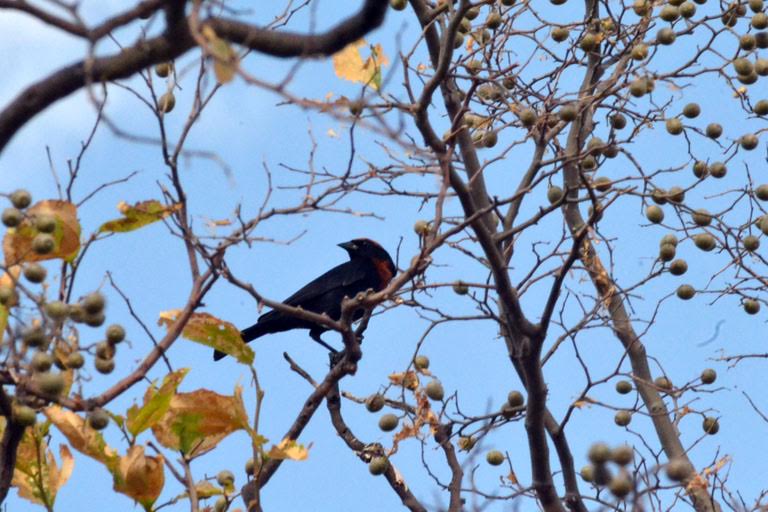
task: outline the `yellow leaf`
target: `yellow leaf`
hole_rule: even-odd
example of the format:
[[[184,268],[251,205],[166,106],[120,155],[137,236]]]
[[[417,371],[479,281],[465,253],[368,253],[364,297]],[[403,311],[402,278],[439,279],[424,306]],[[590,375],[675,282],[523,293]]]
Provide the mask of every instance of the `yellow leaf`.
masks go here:
[[[723,457],[712,466],[705,469],[702,474],[705,476],[709,476],[711,474],[715,474],[719,472],[724,466],[730,462],[731,458],[729,455]]]
[[[182,337],[210,347],[234,357],[241,363],[251,365],[254,359],[254,351],[245,344],[238,329],[232,324],[207,313],[193,313],[182,331]],[[168,329],[174,324],[181,311],[177,309],[161,312],[159,316],[158,325],[165,325]]]
[[[181,204],[175,204],[168,206],[164,205],[156,200],[149,200],[137,203],[131,206],[122,201],[118,204],[117,209],[123,216],[122,218],[109,221],[101,225],[98,232],[129,232],[163,219],[181,208]]]
[[[330,127],[327,131],[327,135],[332,138],[338,138],[338,134],[331,128]]]
[[[78,253],[80,246],[80,226],[77,216],[76,206],[70,202],[58,200],[45,200],[35,204],[26,211],[26,217],[19,226],[7,230],[3,242],[3,248],[5,256],[6,268],[24,262],[32,262],[60,258],[71,262]],[[39,233],[34,226],[33,219],[40,215],[51,216],[55,221],[54,231],[50,234],[55,242],[53,250],[45,254],[38,254],[32,250],[32,242]]]
[[[200,499],[208,498],[214,496],[223,494],[222,490],[208,481],[202,481],[195,484],[195,488],[197,496]]]
[[[593,399],[587,396],[586,395],[583,399],[575,401],[573,404],[573,406],[580,409],[595,403]]]
[[[58,491],[68,480],[71,475],[74,463],[71,453],[66,445],[61,445],[59,450],[61,462],[60,468],[52,452],[48,447],[46,442],[47,430],[43,425],[27,428],[17,451],[17,458],[12,480],[12,485],[18,488],[19,496],[33,503],[44,505],[53,505]]]
[[[101,433],[88,426],[85,420],[78,415],[53,404],[43,410],[45,415],[67,439],[72,447],[78,451],[102,463],[114,474],[119,460],[117,452],[106,444]]]
[[[120,458],[117,473],[114,480],[114,490],[130,497],[149,510],[151,506],[160,494],[164,485],[164,460],[162,456],[149,456],[145,455],[143,446],[135,445],[129,449],[127,454]]]
[[[58,473],[56,481],[51,483],[55,489],[59,489],[67,482],[71,475],[74,468],[74,459],[68,446],[62,444],[60,447],[60,458],[62,462],[62,466]]]
[[[2,343],[4,334],[8,319],[8,315],[9,313],[7,307],[3,305],[0,305],[0,343]]]
[[[284,459],[300,461],[306,460],[308,457],[308,452],[312,445],[311,444],[307,447],[287,438],[281,441],[278,445],[273,445],[269,451],[268,456],[273,459]]]
[[[237,54],[227,41],[218,37],[212,27],[205,25],[202,30],[202,34],[208,43],[207,49],[214,59],[214,73],[219,83],[224,84],[230,82],[235,76],[239,63],[239,58]]]
[[[384,53],[380,44],[369,46],[370,54],[364,61],[359,49],[367,44],[363,38],[346,46],[345,48],[333,55],[332,59],[335,72],[338,77],[349,81],[361,83],[368,85],[379,91],[382,78],[381,68],[389,63],[389,60]]]
[[[179,393],[173,396],[169,407],[162,419],[152,426],[152,431],[159,442],[165,447],[183,452],[189,456],[198,456],[212,449],[229,434],[238,430],[249,430],[248,417],[243,404],[240,387],[237,387],[234,396],[226,396],[204,389],[188,393]]]

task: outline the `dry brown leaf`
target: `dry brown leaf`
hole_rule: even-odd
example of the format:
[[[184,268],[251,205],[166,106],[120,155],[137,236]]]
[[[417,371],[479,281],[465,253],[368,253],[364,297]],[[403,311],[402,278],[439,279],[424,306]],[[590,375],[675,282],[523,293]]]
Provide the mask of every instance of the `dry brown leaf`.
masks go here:
[[[57,405],[52,405],[43,410],[45,415],[67,439],[72,447],[78,451],[104,464],[113,474],[119,458],[116,451],[107,445],[101,433],[88,426],[86,421],[80,416]]]
[[[388,377],[393,384],[396,385],[405,387],[407,389],[412,390],[416,389],[419,385],[419,381],[418,374],[414,371],[409,371],[405,372],[401,372],[390,374]]]
[[[60,200],[45,200],[37,203],[26,210],[27,216],[18,227],[8,229],[3,240],[3,248],[5,256],[6,268],[24,262],[32,262],[60,258],[70,262],[76,256],[80,248],[80,234],[81,230],[77,215],[77,209],[75,205],[69,202]],[[31,219],[41,214],[50,215],[55,219],[55,229],[51,235],[55,241],[54,249],[46,254],[38,254],[32,250],[32,241],[39,234]]]
[[[249,428],[247,415],[242,400],[240,388],[238,386],[234,396],[226,396],[204,389],[186,393],[179,393],[173,396],[169,407],[163,418],[152,426],[152,431],[159,442],[167,448],[181,451],[190,456],[198,456],[211,450],[225,437],[235,431]]]
[[[162,456],[149,456],[145,455],[143,446],[135,445],[129,449],[127,454],[120,458],[117,472],[114,479],[114,490],[130,497],[149,510],[162,491],[164,484],[164,460]]]

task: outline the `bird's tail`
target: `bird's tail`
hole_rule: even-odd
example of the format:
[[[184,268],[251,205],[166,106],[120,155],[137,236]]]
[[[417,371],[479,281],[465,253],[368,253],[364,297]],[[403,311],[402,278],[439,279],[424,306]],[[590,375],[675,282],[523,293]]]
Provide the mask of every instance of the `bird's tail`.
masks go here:
[[[241,336],[244,342],[247,343],[262,336],[271,332],[267,323],[262,321],[255,324],[241,331]],[[228,354],[216,350],[214,353],[214,360],[217,361],[225,357]]]

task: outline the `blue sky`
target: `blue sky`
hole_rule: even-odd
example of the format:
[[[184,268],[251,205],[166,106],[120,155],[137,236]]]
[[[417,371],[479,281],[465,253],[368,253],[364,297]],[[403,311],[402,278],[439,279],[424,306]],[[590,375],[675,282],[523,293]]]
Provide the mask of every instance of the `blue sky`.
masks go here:
[[[210,160],[194,159],[183,163],[183,175],[195,224],[201,226],[208,219],[230,218],[239,202],[246,213],[256,211],[265,192],[263,166],[270,166],[277,184],[297,183],[279,164],[306,169],[310,142],[317,141],[314,166],[341,169],[349,160],[348,123],[294,107],[278,105],[279,97],[238,80],[222,88],[191,134],[188,147],[216,151],[231,167],[231,176]],[[711,360],[722,353],[762,352],[763,315],[745,316],[736,298],[701,296],[684,303],[673,296],[666,298],[643,342],[675,383],[693,381],[706,366],[718,369],[717,393],[696,395],[692,407],[721,417],[721,432],[697,443],[691,454],[699,469],[725,454],[733,457],[728,483],[750,503],[763,487],[754,474],[765,474],[764,450],[757,448],[766,426],[749,406],[741,392],[746,390],[763,407],[758,390],[763,362],[746,362],[733,369]],[[330,213],[281,217],[264,224],[257,235],[287,240],[303,235],[290,245],[264,243],[232,250],[227,259],[234,272],[277,300],[346,258],[334,244],[363,235],[377,240],[393,254],[400,243],[400,266],[404,268],[419,246],[411,225],[430,213],[415,200],[364,197],[343,202],[343,207],[376,211],[384,220]],[[365,466],[338,439],[322,406],[300,439],[313,444],[308,461],[286,463],[263,491],[265,510],[389,511],[401,505],[384,480],[370,476]],[[182,247],[160,222],[143,230],[103,240],[90,251],[75,297],[102,286],[108,270],[155,333],[158,312],[181,306],[188,291],[188,271]],[[422,346],[449,395],[456,389],[463,411],[478,415],[501,406],[509,390],[521,388],[493,323],[459,322],[436,327]],[[55,167],[62,173],[92,126],[95,114],[84,93],[79,93],[59,103],[29,123],[6,149],[0,162],[0,190],[27,187],[38,200],[56,195],[45,151],[49,146]],[[116,215],[116,204],[160,197],[159,183],[168,183],[159,149],[117,138],[102,126],[85,158],[76,196],[80,198],[104,181],[139,172],[129,183],[104,191],[79,211],[85,235]],[[312,389],[290,370],[281,355],[285,350],[317,379],[327,367],[326,354],[301,331],[262,338],[256,345],[256,366],[266,395],[261,434],[277,442]],[[5,105],[21,87],[82,56],[84,46],[20,15],[2,13],[0,31],[15,35],[0,42],[4,78],[0,83],[0,104]],[[342,388],[363,397],[379,389],[390,373],[406,369],[427,322],[403,306],[375,318],[365,335],[364,356],[356,376],[343,382]],[[615,240],[613,258],[619,284],[635,282],[651,268],[664,228],[646,225],[639,198],[627,198],[599,224],[604,237]],[[168,354],[176,368],[192,368],[181,390],[207,388],[229,395],[238,383],[246,387],[246,404],[254,404],[248,369],[228,359],[214,364],[209,349],[180,339]],[[590,405],[576,412],[567,428],[577,468],[586,463],[586,451],[593,441],[640,444],[640,433],[658,450],[648,419],[637,415],[628,431],[613,424],[613,411]],[[56,509],[64,512],[109,505],[115,510],[134,510],[132,501],[111,491],[111,478],[104,468],[78,453],[72,480],[59,492]],[[732,92],[721,82],[705,79],[681,91],[659,87],[654,100],[701,101],[704,114],[692,124],[702,127],[706,119],[718,119],[731,137],[762,125],[735,110]],[[677,250],[692,268],[682,279],[667,274],[638,290],[631,301],[639,317],[648,318],[659,300],[685,281],[702,289],[727,260],[695,250],[690,242]],[[559,418],[578,395],[585,381],[571,346],[565,346],[545,368],[552,409]],[[150,346],[120,300],[108,287],[108,320],[124,322],[129,332],[130,350],[121,349],[115,374],[106,377],[95,374],[85,389],[101,390],[135,365]],[[367,38],[382,45],[396,69],[383,92],[402,97],[397,40],[408,50],[419,34],[414,18],[407,12],[389,14],[385,26]],[[290,87],[296,96],[320,99],[328,94],[357,96],[361,88],[335,77],[329,60],[303,63]],[[759,150],[731,162],[727,179],[705,183],[688,200],[715,211],[729,200],[719,192],[744,185],[746,160],[757,180],[765,170],[765,142]],[[648,168],[671,168],[688,162],[684,140],[665,136],[663,125],[647,132],[632,148]],[[196,480],[230,468],[243,484],[243,466],[250,450],[247,436],[236,433],[192,466]],[[577,347],[597,379],[612,372],[621,357],[620,344],[604,327],[580,334]],[[393,462],[428,509],[445,500],[423,468],[418,442],[405,441]],[[232,287],[219,283],[205,299],[205,310],[243,328],[257,317],[254,300]],[[131,94],[112,87],[106,114],[132,133],[156,135],[153,114]],[[452,250],[440,249],[427,277],[433,282],[483,281],[486,275],[474,262]],[[483,447],[507,450],[521,482],[529,482],[527,444],[522,422],[516,422],[488,437]],[[522,145],[488,170],[489,187],[503,195],[513,189],[532,148]],[[362,441],[391,444],[391,436],[377,430],[378,417],[347,401],[342,406],[349,423]],[[530,243],[561,231],[561,218],[553,215],[521,239],[512,279],[520,279],[531,262]],[[356,170],[388,163],[379,137],[357,130]],[[276,81],[293,63],[249,55],[244,65],[249,74]],[[169,133],[178,133],[191,100],[194,72],[183,77],[175,111],[168,116]],[[506,472],[483,463],[484,449],[476,452],[476,482],[487,493],[504,493],[497,481]],[[475,314],[474,303],[443,289],[428,301],[456,314]],[[635,395],[619,396],[612,390],[616,379],[588,393],[616,407],[632,407]],[[550,282],[544,280],[522,298],[526,311],[535,321]],[[686,447],[701,437],[700,416],[689,415],[680,424]],[[84,2],[89,19],[98,19],[122,2]],[[122,412],[143,394],[143,384],[114,401],[109,410]],[[656,69],[674,66],[683,46],[661,50]],[[447,473],[433,442],[422,455],[444,479]],[[336,18],[329,1],[319,3],[317,25],[324,28]],[[693,150],[717,160],[719,151],[709,142],[693,136]],[[275,206],[295,204],[301,191],[281,190],[273,196]],[[589,294],[585,276],[575,271],[565,283],[571,290]],[[689,183],[692,174],[689,170],[659,180],[661,187]],[[628,161],[618,158],[599,172],[625,177]],[[574,6],[551,14],[558,22],[578,19]],[[166,489],[159,503],[183,491],[167,474]],[[418,189],[437,190],[434,178],[413,179]],[[525,213],[534,212],[545,200],[545,187],[535,189],[542,201],[528,203]],[[7,510],[25,510],[30,506],[12,494]],[[106,434],[112,446],[126,450],[113,427]],[[579,308],[572,302],[564,317],[569,323],[579,318]],[[199,54],[192,52],[175,64],[194,67]],[[717,339],[701,347],[723,320]],[[503,144],[479,154],[490,160]],[[161,378],[166,371],[158,365],[148,377]],[[297,18],[294,29],[306,28],[306,17]],[[96,340],[99,332],[86,329],[82,336]],[[497,504],[488,510],[508,510],[510,505]],[[449,201],[449,212],[457,213],[458,203]],[[128,82],[146,94],[138,79]],[[739,206],[728,218],[746,214]],[[710,286],[721,287],[728,277],[722,277]],[[186,510],[183,502],[165,510]],[[553,329],[548,345],[561,333]]]

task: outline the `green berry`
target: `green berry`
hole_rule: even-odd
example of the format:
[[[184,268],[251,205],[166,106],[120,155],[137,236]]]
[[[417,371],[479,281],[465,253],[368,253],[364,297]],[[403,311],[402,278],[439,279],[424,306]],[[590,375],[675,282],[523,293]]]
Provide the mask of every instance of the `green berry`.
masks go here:
[[[74,369],[81,369],[84,365],[84,359],[83,355],[79,352],[71,352],[67,357],[65,364],[67,368]]]
[[[42,255],[50,254],[55,248],[55,240],[50,234],[40,233],[33,238],[32,243],[32,247],[33,251],[37,254]]]
[[[727,172],[727,168],[725,164],[721,162],[715,162],[709,166],[709,174],[718,179],[723,178]]]
[[[656,387],[663,391],[669,391],[673,389],[673,385],[669,378],[665,376],[661,376],[654,379],[654,383]]]
[[[45,332],[42,327],[37,326],[25,329],[22,334],[22,339],[25,345],[32,347],[40,347],[46,345],[48,340]]]
[[[723,134],[723,129],[721,125],[717,123],[711,123],[706,126],[705,130],[706,136],[710,138],[715,139],[719,138]]]
[[[96,370],[100,373],[105,374],[109,374],[114,370],[115,366],[114,359],[105,359],[97,357],[94,361],[94,365]]]
[[[743,307],[746,312],[751,315],[754,315],[758,313],[760,309],[760,303],[753,299],[745,299],[743,302]]]
[[[82,305],[84,310],[86,314],[96,314],[102,312],[105,307],[106,303],[104,296],[98,292],[94,292],[85,296],[82,301]]]
[[[234,485],[235,480],[235,476],[231,471],[227,470],[221,470],[217,475],[217,482],[220,486],[225,487],[230,487]]]
[[[170,113],[174,109],[175,105],[175,95],[171,92],[167,92],[158,98],[158,111],[165,113]]]
[[[617,464],[621,466],[625,466],[631,463],[634,456],[634,449],[630,446],[625,444],[615,448],[611,450],[611,459]]]
[[[385,403],[385,399],[383,395],[377,393],[368,397],[365,402],[366,409],[370,412],[374,413],[380,411],[384,407]]]
[[[69,304],[68,307],[68,315],[72,321],[78,323],[82,323],[85,318],[85,312],[81,304]]]
[[[563,198],[564,194],[563,190],[557,186],[552,186],[547,190],[547,195],[548,201],[552,204],[558,203]]]
[[[609,483],[608,488],[611,493],[618,498],[623,498],[631,492],[632,488],[632,482],[628,475],[621,473],[620,474],[611,479]]]
[[[12,228],[17,227],[21,223],[23,219],[23,215],[21,211],[16,208],[10,207],[3,210],[2,217],[2,223],[7,227]]]
[[[34,219],[34,225],[37,230],[42,233],[52,233],[55,231],[57,222],[55,216],[48,214],[42,213],[36,215]]]
[[[25,278],[32,283],[40,283],[44,281],[47,273],[45,268],[41,265],[37,263],[31,263],[26,265],[25,266],[23,272]]]
[[[103,325],[105,321],[105,316],[103,312],[93,314],[86,314],[84,318],[84,322],[91,327],[99,327]]]
[[[387,457],[381,456],[372,458],[368,465],[369,473],[375,476],[381,475],[385,473],[389,466],[389,461]]]
[[[715,370],[711,368],[706,368],[708,369],[703,370],[701,374],[700,378],[703,384],[711,384],[715,382],[717,377],[717,374]]]
[[[469,292],[469,288],[467,284],[462,281],[456,281],[453,285],[453,290],[456,294],[461,295],[465,295]]]
[[[497,450],[492,450],[486,453],[486,460],[490,465],[494,466],[498,466],[504,463],[505,457],[503,453]]]
[[[90,427],[95,430],[102,430],[108,426],[110,418],[108,413],[102,409],[94,409],[93,411],[89,412],[87,418],[87,422]]]
[[[387,432],[392,431],[397,428],[399,421],[398,417],[393,414],[389,413],[382,416],[379,421],[379,427],[382,431]]]
[[[615,390],[621,395],[630,393],[634,389],[630,381],[625,380],[621,380],[616,383]]]
[[[609,447],[605,443],[599,442],[591,446],[588,452],[588,457],[590,461],[594,464],[598,465],[606,463],[610,459],[611,451]]]
[[[429,233],[429,222],[425,220],[417,220],[414,225],[414,232],[418,235],[423,236]]]
[[[659,206],[655,205],[651,205],[646,208],[646,216],[650,222],[658,224],[662,222],[664,218],[664,212]]]
[[[716,246],[716,239],[711,234],[707,233],[702,233],[693,236],[694,242],[696,247],[706,252],[713,250]]]
[[[105,341],[103,341],[96,344],[96,356],[99,358],[108,359],[112,359],[115,354],[115,347],[111,344]]]
[[[660,241],[660,246],[667,245],[672,245],[676,247],[677,246],[679,242],[676,236],[676,235],[670,233],[663,236]]]
[[[33,356],[30,364],[34,371],[39,372],[47,372],[51,367],[53,363],[53,358],[48,352],[38,351]]]
[[[676,259],[670,263],[669,269],[671,274],[677,276],[683,275],[687,272],[688,266],[686,261],[682,259]]]
[[[744,238],[742,242],[744,249],[750,252],[754,252],[759,248],[760,244],[759,238],[753,235],[749,235]]]
[[[10,198],[12,205],[16,208],[21,209],[25,209],[31,204],[32,200],[31,194],[26,190],[22,189],[18,189],[11,194]]]
[[[51,396],[58,396],[64,390],[65,384],[63,376],[60,373],[44,372],[35,374],[33,379],[35,383],[44,394]]]
[[[68,312],[68,307],[64,302],[58,301],[53,301],[46,304],[44,308],[46,315],[51,319],[57,321],[63,320],[67,316]]]
[[[626,426],[630,424],[632,417],[631,411],[625,410],[621,410],[616,412],[614,420],[617,426]]]
[[[740,137],[740,144],[742,148],[748,151],[754,150],[758,145],[759,141],[758,137],[754,134],[748,134]]]
[[[707,210],[702,208],[703,209],[698,209],[694,211],[692,215],[692,219],[696,225],[703,227],[710,225],[712,220],[712,216]]]
[[[14,424],[22,427],[26,427],[34,425],[36,421],[36,411],[28,406],[14,403],[12,407],[12,415],[11,419]]]
[[[465,451],[470,451],[475,445],[476,441],[473,437],[469,436],[460,436],[458,440],[457,444],[460,450]]]
[[[613,128],[617,130],[620,130],[626,127],[627,123],[626,117],[620,113],[615,113],[610,118],[610,123]]]
[[[690,464],[685,459],[679,458],[675,458],[670,460],[665,469],[667,476],[670,480],[679,482],[687,478],[691,471]]]
[[[702,425],[703,429],[706,434],[712,435],[716,434],[719,430],[719,422],[717,418],[711,417],[705,417]]]
[[[508,393],[507,399],[507,403],[512,407],[519,407],[525,404],[525,400],[523,394],[516,390],[514,390]]]
[[[427,395],[431,400],[438,401],[442,401],[444,397],[444,390],[441,382],[437,379],[433,379],[427,384],[425,389]]]
[[[117,344],[121,342],[125,339],[126,334],[124,329],[121,325],[117,324],[112,324],[107,328],[106,333],[106,341],[113,345]]]
[[[551,36],[554,41],[559,43],[564,41],[570,36],[570,31],[565,27],[557,27],[552,29]]]
[[[165,78],[169,76],[171,70],[171,66],[169,62],[164,62],[156,65],[155,70],[156,75],[161,78]]]

